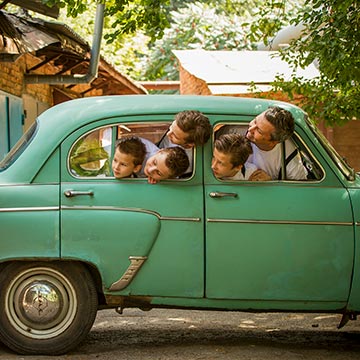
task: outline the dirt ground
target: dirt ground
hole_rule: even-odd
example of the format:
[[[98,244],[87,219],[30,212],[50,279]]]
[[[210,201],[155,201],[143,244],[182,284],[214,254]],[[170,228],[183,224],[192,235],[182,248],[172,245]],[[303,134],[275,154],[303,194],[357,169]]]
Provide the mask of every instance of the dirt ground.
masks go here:
[[[272,359],[293,360],[303,359],[320,360],[348,360],[360,358],[360,320],[350,322],[341,330],[336,329],[342,316],[331,314],[316,314],[270,313],[256,314],[237,312],[224,312],[169,310],[157,309],[146,312],[136,309],[125,309],[122,316],[112,310],[103,310],[99,312],[95,324],[85,341],[77,348],[69,354],[55,357],[45,356],[25,356],[15,354],[0,344],[0,360],[6,360],[70,360],[112,360],[116,359],[133,360],[147,359],[156,360],[172,359],[177,360],[213,360],[217,359],[226,360],[240,359],[245,360],[268,360]]]

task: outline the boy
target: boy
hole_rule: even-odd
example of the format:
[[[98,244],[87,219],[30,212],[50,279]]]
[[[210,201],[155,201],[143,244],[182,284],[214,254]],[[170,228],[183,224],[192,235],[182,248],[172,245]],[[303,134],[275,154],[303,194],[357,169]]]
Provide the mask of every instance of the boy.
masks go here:
[[[252,149],[250,141],[240,134],[226,134],[221,136],[215,141],[214,146],[212,163],[211,167],[215,177],[226,180],[238,180],[261,181],[270,180],[270,177],[263,171],[258,169],[254,164],[247,162],[247,160],[252,153]]]
[[[159,148],[166,148],[172,146],[178,145],[186,149],[190,149],[196,146],[202,146],[209,140],[211,133],[211,126],[208,118],[200,112],[196,110],[185,110],[176,114],[173,122],[170,126],[168,131],[158,143]]]
[[[176,114],[174,120],[167,131],[160,140],[157,145],[160,149],[171,147],[178,145],[184,148],[189,158],[189,166],[185,173],[192,173],[193,151],[194,146],[202,146],[209,140],[212,131],[210,122],[208,118],[200,112],[196,110],[185,110]]]
[[[130,177],[137,177],[137,173],[141,170],[146,154],[147,153],[145,144],[141,140],[141,139],[135,136],[131,136],[129,137],[123,137],[119,139],[116,148],[114,156],[112,163],[112,168],[114,176],[118,179]]]
[[[176,146],[163,149],[161,149],[153,155],[147,160],[143,170],[144,174],[148,177],[148,182],[153,185],[161,180],[172,178],[176,178],[184,174],[189,166],[189,160],[187,155],[184,149],[179,146]]]

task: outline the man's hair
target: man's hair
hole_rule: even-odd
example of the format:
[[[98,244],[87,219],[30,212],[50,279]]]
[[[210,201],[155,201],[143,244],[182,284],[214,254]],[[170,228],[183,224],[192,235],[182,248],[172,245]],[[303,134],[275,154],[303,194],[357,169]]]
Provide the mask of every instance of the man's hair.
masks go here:
[[[200,112],[196,110],[186,110],[180,112],[176,114],[174,119],[179,127],[183,132],[187,134],[186,139],[186,143],[193,143],[201,146],[205,144],[209,139],[212,131],[210,121],[205,115]]]
[[[133,161],[134,165],[141,165],[143,162],[145,158],[146,154],[146,149],[145,145],[138,136],[124,136],[119,139],[116,145],[116,148],[121,152],[127,154],[132,155],[134,159]]]
[[[226,134],[222,135],[215,141],[214,146],[216,150],[222,153],[230,155],[230,161],[234,168],[235,167],[240,165],[244,165],[248,158],[252,153],[252,149],[250,141],[247,138],[240,134],[232,133],[234,134]]]
[[[275,127],[275,131],[271,135],[271,140],[278,141],[280,142],[290,138],[294,131],[295,124],[294,119],[290,111],[281,108],[277,106],[268,108],[265,113],[265,118]]]
[[[185,172],[188,168],[190,164],[189,159],[184,149],[179,146],[174,146],[176,147],[170,147],[159,150],[167,154],[166,161],[165,159],[165,164],[169,169],[171,173],[171,178],[175,178],[180,176],[185,173]]]

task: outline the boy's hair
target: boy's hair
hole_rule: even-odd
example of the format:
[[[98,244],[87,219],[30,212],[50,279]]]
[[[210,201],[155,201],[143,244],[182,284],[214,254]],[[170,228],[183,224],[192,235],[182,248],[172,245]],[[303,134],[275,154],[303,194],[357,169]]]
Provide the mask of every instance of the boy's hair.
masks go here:
[[[232,133],[234,134],[226,134],[222,135],[215,141],[214,146],[216,150],[222,153],[230,155],[230,161],[234,168],[235,167],[240,165],[244,165],[248,158],[252,153],[252,149],[250,141],[247,138],[240,134]]]
[[[289,138],[290,138],[294,131],[295,124],[293,116],[290,111],[281,108],[277,106],[268,108],[265,113],[265,118],[275,127],[275,131],[271,135],[271,140],[282,142]]]
[[[188,168],[190,164],[189,159],[184,149],[179,146],[174,146],[176,147],[170,147],[159,150],[165,152],[167,155],[165,162],[165,164],[169,169],[171,173],[171,178],[175,178],[180,176],[185,173],[185,172]]]
[[[174,119],[179,127],[183,132],[187,134],[186,141],[188,143],[192,143],[202,146],[207,142],[210,137],[212,131],[210,122],[208,118],[200,112],[196,110],[186,110],[180,112],[176,114]]]
[[[121,152],[127,154],[132,155],[134,159],[133,160],[134,165],[141,165],[143,162],[145,158],[146,154],[146,149],[145,145],[138,136],[125,136],[125,137],[121,137],[118,141],[116,145],[116,149],[117,149]]]

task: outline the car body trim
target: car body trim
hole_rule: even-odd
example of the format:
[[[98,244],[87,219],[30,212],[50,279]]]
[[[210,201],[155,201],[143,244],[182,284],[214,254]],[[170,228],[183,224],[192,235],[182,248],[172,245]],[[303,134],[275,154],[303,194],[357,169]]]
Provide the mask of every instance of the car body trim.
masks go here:
[[[320,221],[303,221],[281,220],[262,220],[240,219],[207,219],[207,222],[233,223],[240,223],[263,224],[280,224],[289,225],[287,224],[294,225],[325,225],[348,226],[352,226],[355,224],[351,222],[342,222]]]
[[[158,213],[154,211],[144,209],[136,208],[124,208],[108,206],[63,206],[62,205],[61,210],[102,210],[119,211],[138,212],[150,214],[155,216],[160,220],[172,220],[179,221],[200,222],[202,218],[196,217],[186,217],[166,216],[162,216]]]
[[[55,206],[53,207],[23,207],[5,208],[0,208],[0,212],[20,212],[39,211],[58,211],[59,209],[60,208]]]
[[[130,264],[123,275],[122,275],[120,279],[115,282],[110,286],[109,291],[118,291],[123,289],[129,285],[144,263],[147,259],[147,257],[145,256],[129,256]]]

